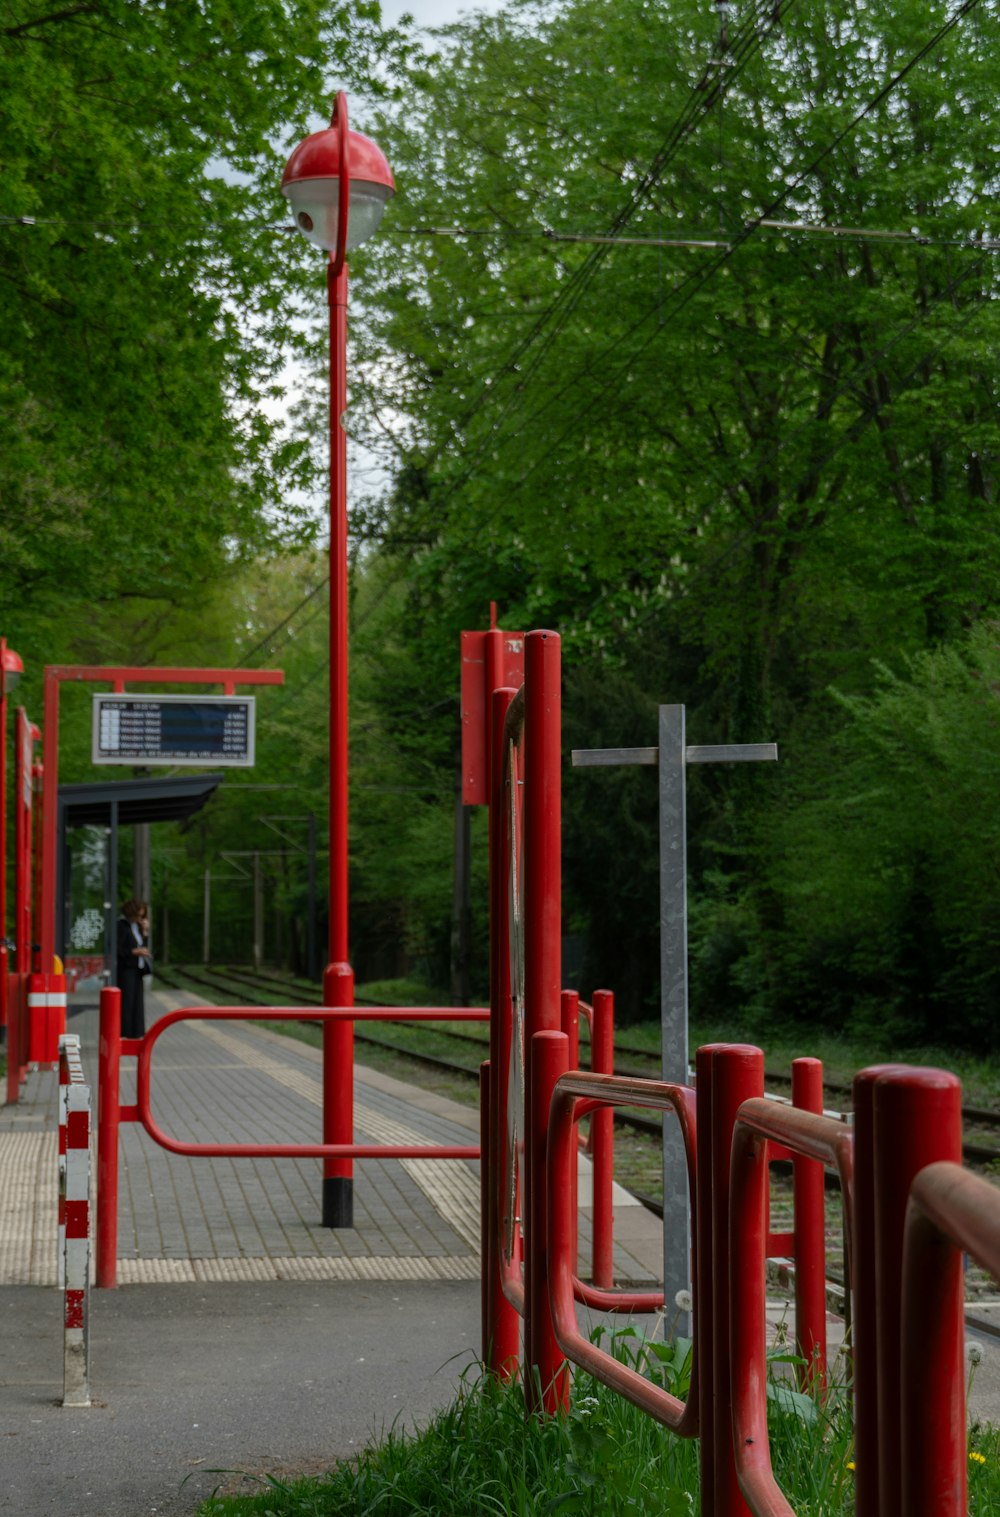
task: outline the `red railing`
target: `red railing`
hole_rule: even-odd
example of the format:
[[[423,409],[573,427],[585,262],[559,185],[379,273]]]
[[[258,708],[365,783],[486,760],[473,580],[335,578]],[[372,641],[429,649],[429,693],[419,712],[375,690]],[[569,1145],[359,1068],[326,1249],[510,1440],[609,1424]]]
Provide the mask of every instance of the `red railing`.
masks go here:
[[[116,1285],[118,1175],[118,1134],[121,1123],[138,1122],[163,1149],[184,1156],[266,1158],[394,1158],[479,1159],[479,1145],[433,1145],[336,1143],[291,1144],[285,1143],[227,1144],[192,1142],[171,1136],[159,1125],[152,1111],[152,1057],[157,1042],[171,1026],[184,1021],[351,1021],[480,1022],[488,1020],[489,1012],[480,1008],[317,1007],[198,1007],[177,1009],[165,1015],[140,1039],[122,1039],[120,1032],[120,990],[110,987],[101,991],[100,1006],[97,1241],[96,1248],[96,1284],[110,1289]],[[123,1056],[137,1057],[137,1100],[133,1106],[120,1105],[120,1063]]]
[[[901,1300],[902,1330],[901,1379],[901,1506],[907,1517],[965,1517],[967,1498],[967,1448],[965,1406],[964,1326],[962,1317],[963,1251],[1000,1280],[1000,1194],[994,1185],[951,1162],[943,1161],[926,1166],[913,1180],[904,1227]]]
[[[738,1482],[745,1500],[756,1517],[790,1517],[791,1511],[772,1474],[767,1427],[767,1340],[765,1263],[767,1232],[769,1146],[775,1143],[820,1165],[837,1168],[846,1205],[845,1216],[850,1219],[853,1188],[853,1138],[848,1128],[836,1120],[761,1099],[751,1099],[739,1107],[733,1136],[731,1196],[731,1361],[733,1368],[733,1444]],[[812,1313],[817,1304],[807,1298],[804,1313],[797,1302],[796,1323],[797,1350],[812,1373],[812,1382],[819,1395],[825,1386],[825,1324],[825,1289],[821,1307],[822,1323]],[[844,1247],[850,1253],[849,1232]],[[822,1226],[817,1237],[822,1245]]]

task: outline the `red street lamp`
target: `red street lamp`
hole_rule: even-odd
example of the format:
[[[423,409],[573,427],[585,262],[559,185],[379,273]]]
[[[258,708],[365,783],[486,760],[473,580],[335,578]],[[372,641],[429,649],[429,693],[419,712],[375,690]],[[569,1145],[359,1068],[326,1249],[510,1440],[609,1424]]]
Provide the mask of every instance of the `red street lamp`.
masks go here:
[[[347,549],[346,362],[348,272],[344,256],[372,235],[395,188],[389,164],[375,142],[349,128],[345,93],[337,92],[329,128],[309,136],[294,150],[285,168],[281,188],[292,207],[297,225],[309,240],[329,254],[327,276],[330,317],[330,513],[329,960],[324,976],[324,1005],[353,1006],[353,972],[349,963],[348,904],[348,562]],[[353,1024],[346,1022],[324,1024],[324,1143],[353,1143]],[[328,1160],[324,1162],[322,1221],[328,1227],[353,1227],[353,1168],[351,1160]]]
[[[7,645],[5,638],[0,637],[0,1027],[6,1028],[8,1015],[9,960],[8,952],[6,907],[7,903],[7,808],[6,785],[7,722],[7,697],[15,689],[24,672],[23,662],[17,653]]]

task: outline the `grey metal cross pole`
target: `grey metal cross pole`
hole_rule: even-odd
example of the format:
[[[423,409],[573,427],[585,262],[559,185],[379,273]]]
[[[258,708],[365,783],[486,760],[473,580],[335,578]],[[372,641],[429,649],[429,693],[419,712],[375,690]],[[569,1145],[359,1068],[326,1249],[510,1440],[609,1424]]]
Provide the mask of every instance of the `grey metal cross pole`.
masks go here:
[[[579,767],[650,765],[659,767],[660,947],[662,1077],[667,1083],[688,1083],[688,983],[686,766],[695,763],[777,761],[777,744],[686,745],[684,705],[663,705],[659,708],[659,744],[655,747],[572,751],[572,764]],[[690,1291],[690,1233],[686,1160],[679,1125],[669,1119],[664,1121],[663,1144],[664,1192],[664,1298],[668,1324],[678,1291]]]

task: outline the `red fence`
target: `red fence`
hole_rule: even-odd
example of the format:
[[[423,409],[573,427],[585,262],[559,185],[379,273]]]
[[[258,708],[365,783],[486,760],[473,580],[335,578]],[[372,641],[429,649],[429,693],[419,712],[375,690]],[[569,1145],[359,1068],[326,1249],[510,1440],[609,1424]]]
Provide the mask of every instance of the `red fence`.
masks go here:
[[[700,1437],[702,1517],[795,1517],[772,1472],[767,1429],[766,1258],[780,1252],[795,1255],[795,1341],[803,1362],[800,1380],[822,1400],[826,1389],[824,1166],[838,1170],[844,1199],[856,1443],[856,1512],[863,1517],[957,1517],[965,1511],[966,1449],[963,1360],[962,1248],[996,1273],[1000,1268],[1000,1192],[961,1171],[959,1082],[943,1072],[888,1065],[862,1071],[854,1081],[855,1127],[822,1116],[822,1073],[816,1060],[796,1060],[792,1106],[763,1100],[763,1054],[753,1047],[714,1045],[698,1050],[694,1087],[582,1075],[571,1068],[576,1009],[559,1022],[559,640],[549,633],[528,633],[524,688],[493,694],[491,756],[491,1058],[483,1073],[483,1353],[495,1374],[523,1373],[529,1403],[555,1412],[567,1403],[569,1363],[581,1366],[681,1435]],[[684,1404],[588,1340],[577,1324],[577,1302],[609,1310],[651,1310],[661,1298],[586,1286],[576,1273],[576,1122],[623,1104],[654,1107],[681,1121],[687,1157],[693,1244],[694,1320],[692,1384]],[[795,1231],[789,1236],[770,1231],[768,1163],[787,1155],[794,1165]],[[524,1364],[519,1361],[520,1317],[524,1319]]]
[[[481,1070],[483,1360],[496,1375],[523,1374],[529,1406],[556,1413],[568,1402],[570,1364],[583,1367],[680,1435],[700,1438],[701,1517],[795,1517],[774,1478],[768,1442],[765,1260],[779,1253],[795,1256],[795,1340],[802,1359],[801,1383],[822,1399],[827,1388],[823,1168],[838,1170],[844,1200],[856,1450],[856,1512],[862,1517],[958,1517],[965,1509],[962,1249],[996,1272],[1000,1266],[1000,1193],[960,1170],[960,1086],[951,1074],[890,1064],[865,1070],[854,1079],[854,1129],[822,1115],[822,1073],[816,1060],[795,1061],[792,1106],[763,1100],[763,1054],[753,1046],[718,1044],[698,1050],[694,1086],[614,1078],[610,993],[594,997],[592,1043],[598,1074],[576,1071],[579,1004],[561,985],[559,639],[538,631],[525,638],[525,686],[492,692],[490,746],[490,1012],[433,1008],[201,1008],[170,1013],[141,1040],[120,1041],[117,991],[102,992],[97,1283],[114,1285],[118,1124],[137,1120],[164,1147],[181,1154],[303,1158],[476,1157],[480,1149],[339,1143],[225,1145],[193,1144],[162,1132],[152,1111],[151,1070],[156,1041],[177,1021],[203,1019],[490,1020],[490,1057]],[[577,1303],[605,1311],[651,1312],[662,1305],[661,1293],[612,1290],[610,1122],[615,1105],[658,1108],[683,1129],[693,1238],[693,1373],[688,1401],[683,1404],[588,1340],[577,1325]],[[578,1122],[590,1118],[596,1201],[602,1197],[589,1285],[576,1268]],[[792,1161],[796,1225],[792,1233],[773,1233],[769,1215],[769,1163],[780,1156]],[[137,1104],[121,1108],[118,1085],[121,1054],[138,1057]]]

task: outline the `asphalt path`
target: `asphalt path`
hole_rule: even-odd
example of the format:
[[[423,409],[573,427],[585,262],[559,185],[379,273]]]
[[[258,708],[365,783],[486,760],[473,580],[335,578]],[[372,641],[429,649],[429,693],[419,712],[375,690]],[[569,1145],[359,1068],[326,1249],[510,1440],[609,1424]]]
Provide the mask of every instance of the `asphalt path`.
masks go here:
[[[98,1400],[89,1409],[63,1409],[59,1292],[39,1286],[0,1287],[0,1433],[3,1471],[0,1511],[32,1517],[187,1517],[216,1489],[257,1491],[266,1475],[320,1473],[394,1424],[412,1429],[452,1400],[462,1373],[475,1359],[479,1332],[479,1285],[473,1282],[409,1281],[394,1283],[281,1281],[254,1283],[144,1285],[92,1293],[91,1376]]]

